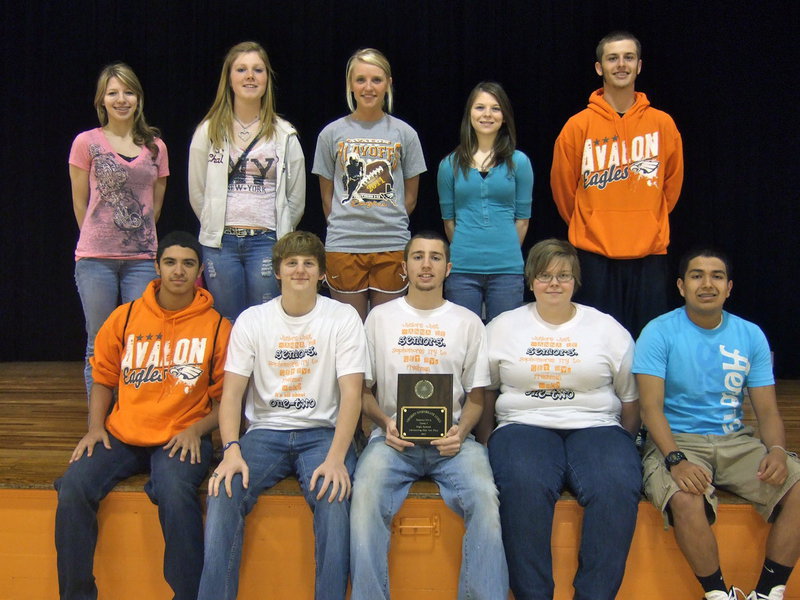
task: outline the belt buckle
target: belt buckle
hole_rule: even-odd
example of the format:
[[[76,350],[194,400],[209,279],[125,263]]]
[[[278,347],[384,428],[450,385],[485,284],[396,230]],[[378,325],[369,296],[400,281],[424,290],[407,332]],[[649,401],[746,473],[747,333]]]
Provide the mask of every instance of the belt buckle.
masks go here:
[[[233,227],[225,227],[223,232],[230,235],[234,235],[235,237],[240,238],[248,237],[249,233],[247,229],[243,228]]]

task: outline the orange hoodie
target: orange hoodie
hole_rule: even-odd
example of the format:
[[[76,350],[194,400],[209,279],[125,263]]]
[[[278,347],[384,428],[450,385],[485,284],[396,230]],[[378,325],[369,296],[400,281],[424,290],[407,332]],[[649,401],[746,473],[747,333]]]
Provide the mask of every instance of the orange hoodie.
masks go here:
[[[164,445],[175,435],[209,414],[212,398],[218,401],[221,395],[227,346],[232,324],[212,308],[213,299],[205,289],[198,288],[191,304],[180,311],[166,311],[158,303],[155,297],[161,283],[157,278],[149,284],[141,298],[134,301],[131,310],[129,302],[115,309],[98,332],[95,343],[95,354],[91,360],[94,381],[111,388],[118,387],[118,398],[106,420],[107,430],[124,443],[140,446]],[[213,375],[209,379],[209,369],[213,355]]]
[[[634,105],[621,117],[605,100],[601,88],[590,95],[588,107],[568,120],[556,141],[551,172],[551,188],[558,211],[567,224],[569,241],[576,247],[614,259],[633,259],[655,254],[666,254],[670,234],[668,216],[677,203],[683,181],[683,161],[681,137],[671,117],[667,114],[651,107],[644,93],[636,92]]]

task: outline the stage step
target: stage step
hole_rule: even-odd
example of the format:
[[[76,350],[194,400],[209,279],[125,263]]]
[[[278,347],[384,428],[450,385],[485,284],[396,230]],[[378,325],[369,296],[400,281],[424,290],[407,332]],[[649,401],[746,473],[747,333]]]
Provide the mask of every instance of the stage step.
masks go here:
[[[0,600],[50,600],[58,596],[53,532],[56,495],[51,483],[65,471],[69,456],[86,429],[86,401],[82,381],[82,362],[56,363],[0,363],[0,539]],[[311,516],[295,480],[288,479],[263,495],[248,519],[241,577],[241,599],[310,600],[313,596],[313,544]],[[101,598],[115,600],[159,600],[171,597],[162,575],[163,543],[156,510],[142,490],[146,477],[142,476],[123,481],[100,506],[100,530],[95,567]],[[392,600],[455,600],[463,522],[442,503],[435,484],[425,481],[416,483],[394,523],[390,560]],[[662,518],[645,500],[640,505],[636,531],[619,600],[698,600],[703,594],[676,545],[672,532],[663,530]],[[749,592],[758,577],[768,527],[750,506],[729,495],[721,495],[717,534],[725,579]],[[572,598],[571,581],[575,571],[582,510],[567,493],[557,505],[552,541],[557,600]],[[800,449],[800,381],[782,381],[777,384],[779,406],[786,426],[788,448]],[[786,600],[800,600],[800,577],[795,573],[787,590]],[[747,404],[748,423],[753,423],[752,412]]]
[[[313,600],[313,539],[311,515],[295,480],[288,479],[262,497],[247,520],[239,599]],[[418,482],[394,521],[390,558],[390,576],[393,600],[439,600],[456,599],[463,521],[445,506],[432,482]],[[101,597],[117,600],[168,599],[171,593],[162,576],[163,544],[156,509],[142,491],[113,491],[102,504],[99,515],[100,531],[94,568]],[[0,600],[41,600],[57,598],[57,578],[53,534],[56,493],[45,489],[0,489]],[[676,545],[672,532],[663,530],[662,518],[645,500],[640,505],[636,531],[619,600],[695,600],[703,594]],[[723,571],[728,581],[749,591],[756,581],[763,558],[761,554],[768,527],[748,504],[732,502],[733,497],[726,497],[721,504],[715,532],[718,537]],[[552,541],[557,600],[572,598],[571,580],[577,567],[577,549],[583,509],[566,497],[557,504]],[[793,576],[785,599],[800,600],[800,576]],[[119,489],[140,488],[145,478],[132,478]]]

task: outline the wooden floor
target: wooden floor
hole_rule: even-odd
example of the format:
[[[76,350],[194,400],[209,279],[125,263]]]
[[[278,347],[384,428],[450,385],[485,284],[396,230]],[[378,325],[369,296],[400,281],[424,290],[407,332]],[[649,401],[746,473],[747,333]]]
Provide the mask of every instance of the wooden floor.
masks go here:
[[[0,600],[36,600],[53,597],[56,588],[52,541],[52,521],[55,504],[53,481],[65,471],[69,456],[86,429],[86,402],[81,363],[0,363],[0,569]],[[390,564],[393,599],[455,599],[455,590],[421,589],[420,580],[427,577],[436,585],[443,581],[456,583],[462,522],[440,502],[436,486],[428,481],[417,484],[394,523]],[[286,579],[294,572],[297,578],[281,591],[276,588],[272,598],[311,598],[307,573],[314,571],[310,513],[300,497],[297,483],[288,481],[275,487],[248,519],[245,553],[250,555],[250,562],[243,564],[240,599],[263,597],[263,576],[273,572]],[[139,579],[130,595],[115,592],[105,598],[161,598],[169,595],[158,570],[158,553],[164,550],[154,509],[142,492],[144,476],[121,483],[101,508],[100,518],[108,524],[100,535],[95,566],[98,582],[116,591],[132,588],[119,569],[119,564],[137,565],[130,557],[139,547],[143,562],[138,571],[151,574],[147,583]],[[642,598],[642,589],[659,589],[645,595],[651,599],[696,600],[698,587],[678,551],[671,533],[663,531],[658,513],[648,502],[642,502],[625,580],[618,599]],[[739,585],[751,585],[757,574],[767,528],[751,508],[726,495],[722,500],[728,505],[716,527],[724,571]],[[569,583],[574,573],[582,512],[574,501],[559,502],[554,523],[553,548],[557,600],[570,598]],[[787,448],[800,451],[800,381],[782,381],[777,384],[778,397],[787,432]],[[788,599],[800,599],[800,577],[792,577]],[[122,526],[140,538],[121,545],[117,540]],[[291,544],[276,542],[274,532],[284,526]],[[420,552],[437,553],[420,562]],[[434,531],[433,537],[417,535],[426,530]],[[414,571],[406,565],[417,556]],[[747,406],[748,421],[752,424],[752,410]],[[154,538],[162,550],[152,547]]]
[[[76,444],[85,433],[87,412],[82,363],[72,362],[41,362],[37,363],[0,363],[0,460],[0,488],[35,489],[52,489],[52,482],[64,472],[69,457]],[[800,380],[785,380],[777,383],[778,401],[785,424],[788,448],[800,451]],[[118,486],[119,491],[142,490],[138,482]],[[746,404],[746,422],[754,426],[751,407]]]
[[[0,489],[53,489],[53,481],[62,475],[67,467],[69,458],[76,444],[87,431],[87,406],[83,375],[83,363],[71,362],[51,362],[21,363],[0,363],[0,485]],[[140,492],[148,476],[144,475],[130,478],[116,486],[115,492]],[[294,481],[288,480],[264,493],[268,495],[300,495],[300,490]],[[422,482],[414,487],[414,496],[418,498],[439,498],[438,491],[433,483]]]

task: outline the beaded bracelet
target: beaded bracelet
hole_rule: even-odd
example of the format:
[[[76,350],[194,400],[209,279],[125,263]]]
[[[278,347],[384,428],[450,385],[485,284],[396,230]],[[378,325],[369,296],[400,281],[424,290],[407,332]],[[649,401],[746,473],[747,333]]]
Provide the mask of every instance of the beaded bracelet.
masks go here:
[[[241,449],[241,445],[238,440],[234,440],[227,443],[223,446],[223,452],[227,451],[233,444],[238,445]]]

